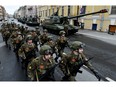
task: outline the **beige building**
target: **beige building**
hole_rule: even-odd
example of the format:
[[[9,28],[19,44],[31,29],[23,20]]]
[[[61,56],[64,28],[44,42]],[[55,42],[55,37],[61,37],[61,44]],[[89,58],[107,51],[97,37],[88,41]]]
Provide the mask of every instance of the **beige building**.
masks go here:
[[[0,5],[0,20],[5,19],[6,13],[6,11],[4,7]]]
[[[24,17],[28,17],[32,16],[33,17],[37,15],[37,6],[35,5],[24,5],[26,6],[21,6],[17,11],[16,10],[14,15],[17,19],[19,17],[23,18]]]
[[[107,6],[75,6],[77,5],[73,6],[66,6],[68,5],[62,6],[48,6],[42,5],[44,6],[38,6],[38,10],[37,11],[39,16],[41,16],[40,19],[40,20],[44,20],[47,16],[50,16],[54,13],[52,12],[56,12],[58,7],[59,9],[59,14],[58,12],[59,16],[63,15],[61,16],[76,16],[78,15],[90,13],[98,11],[102,9],[108,9],[108,13],[107,13],[101,14],[103,13],[91,15],[82,17],[77,19],[78,18],[74,18],[69,20],[70,24],[77,26],[78,24],[78,22],[82,24],[84,24],[84,29],[90,29],[94,30],[107,32],[109,28],[109,25],[116,25],[116,6],[109,6],[111,5]]]
[[[79,21],[83,23],[84,23],[84,28],[86,29],[90,29],[100,31],[107,32],[109,28],[109,25],[116,25],[116,18],[115,20],[116,14],[116,9],[114,11],[113,8],[115,7],[116,8],[116,7],[114,6],[87,6],[85,8],[85,13],[95,12],[100,10],[103,9],[108,9],[108,12],[103,14],[102,13],[93,15],[87,16],[80,18],[80,20]]]
[[[50,16],[55,12],[57,11],[57,7],[59,6],[49,6],[45,5],[43,6],[38,6],[38,10],[37,10],[39,17],[40,15],[40,20],[44,20],[46,17]]]

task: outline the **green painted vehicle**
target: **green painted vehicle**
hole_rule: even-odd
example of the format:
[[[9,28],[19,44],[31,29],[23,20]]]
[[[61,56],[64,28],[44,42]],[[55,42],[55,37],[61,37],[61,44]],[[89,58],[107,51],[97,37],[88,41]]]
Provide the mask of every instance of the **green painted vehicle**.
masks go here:
[[[85,14],[74,16],[71,17],[67,16],[58,16],[58,10],[59,10],[58,8],[57,12],[55,12],[52,16],[48,17],[43,20],[42,25],[43,28],[49,30],[47,31],[55,34],[59,34],[60,31],[64,30],[65,26],[67,29],[68,35],[74,34],[74,33],[78,32],[78,31],[81,27],[80,26],[76,26],[69,24],[69,20],[74,18],[78,18],[77,19],[84,16],[97,14],[100,13],[105,13],[109,11],[107,9],[103,9],[99,11]]]

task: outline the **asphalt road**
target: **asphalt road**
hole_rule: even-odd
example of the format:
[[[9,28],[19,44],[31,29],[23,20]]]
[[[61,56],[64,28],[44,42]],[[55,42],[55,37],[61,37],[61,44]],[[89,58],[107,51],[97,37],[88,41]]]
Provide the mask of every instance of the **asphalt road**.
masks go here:
[[[76,33],[76,34],[69,36],[68,35],[69,43],[73,41],[78,40],[84,42],[86,45],[84,49],[84,51],[88,58],[93,57],[95,57],[90,61],[94,68],[95,69],[104,77],[107,78],[107,77],[112,79],[116,81],[116,67],[115,69],[116,64],[115,61],[116,63],[116,46],[111,44],[106,43],[100,40],[89,37],[87,37],[81,34]],[[25,75],[25,73],[23,69],[22,71],[21,64],[19,63],[17,63],[16,58],[13,52],[11,51],[3,45],[4,46],[0,47],[0,62],[1,60],[0,69],[0,80],[3,81],[26,81],[27,79]],[[66,47],[65,52],[69,53],[69,48],[68,50]],[[57,37],[57,35],[55,35],[52,34],[54,37],[55,40]],[[0,39],[0,43],[3,43],[2,40],[1,36]],[[30,29],[33,29],[33,27],[30,27]],[[87,76],[90,77],[92,76]]]

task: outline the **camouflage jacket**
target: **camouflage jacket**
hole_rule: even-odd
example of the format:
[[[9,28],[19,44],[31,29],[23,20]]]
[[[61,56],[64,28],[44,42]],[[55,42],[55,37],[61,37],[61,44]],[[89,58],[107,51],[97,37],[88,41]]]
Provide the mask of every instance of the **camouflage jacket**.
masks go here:
[[[35,51],[35,44],[33,43],[31,44],[25,43],[20,47],[18,52],[19,56],[24,57],[25,53],[26,53],[30,52]]]
[[[52,40],[52,42],[46,42],[45,45],[49,45],[53,50],[55,48],[55,44]]]
[[[48,36],[43,34],[44,35],[40,35],[40,42],[44,44],[45,43],[48,41]]]
[[[72,74],[71,71],[72,73],[72,69],[73,71],[75,66],[77,69],[81,67],[77,67],[86,60],[87,60],[87,59],[83,53],[76,55],[72,53],[68,55],[66,54],[64,55],[63,53],[62,56],[60,63],[60,67],[63,72],[63,73],[68,74],[66,73],[70,74]],[[90,67],[91,66],[87,61],[86,66]],[[68,72],[69,70],[69,73]]]
[[[39,56],[41,57],[36,57],[38,58],[34,59],[29,63],[28,67],[27,71],[28,69],[28,77],[32,80],[34,80],[35,77],[38,78],[43,74],[56,63],[54,61],[52,56],[49,60],[45,60],[43,56]]]
[[[56,47],[59,49],[64,48],[68,45],[67,38],[65,36],[64,38],[60,37],[56,40]]]

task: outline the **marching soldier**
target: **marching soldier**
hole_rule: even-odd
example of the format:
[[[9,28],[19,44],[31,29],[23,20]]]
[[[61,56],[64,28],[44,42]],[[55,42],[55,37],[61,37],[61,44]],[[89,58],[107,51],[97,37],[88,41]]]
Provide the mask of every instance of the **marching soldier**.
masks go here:
[[[91,65],[88,61],[88,60],[84,54],[83,51],[84,44],[82,42],[78,41],[73,41],[75,42],[72,42],[70,46],[71,50],[71,52],[68,56],[64,53],[63,52],[62,58],[60,62],[60,67],[63,72],[65,75],[66,76],[68,76],[68,80],[71,81],[75,81],[75,77],[78,72],[82,73],[82,71],[78,70],[84,65],[86,65],[94,74],[99,80],[100,78],[97,74],[97,72],[93,69]]]
[[[36,29],[36,33],[39,37],[40,36],[40,32],[39,27],[34,28]]]
[[[33,81],[34,80],[38,80],[36,81],[43,80],[43,79],[41,79],[42,75],[46,73],[48,69],[49,70],[55,63],[52,56],[52,50],[50,46],[48,45],[43,45],[42,47],[41,45],[40,51],[40,55],[42,56],[35,58],[37,59],[33,59],[32,62],[29,63],[28,68],[28,77],[31,78],[29,79]],[[46,79],[44,79],[45,81],[48,80],[49,80],[49,76],[51,75],[47,75]]]
[[[2,35],[3,41],[5,41],[4,32],[6,31],[5,27],[5,23],[2,27],[2,29],[0,31]]]
[[[6,46],[8,46],[8,43],[7,42],[10,36],[10,33],[7,27],[3,33],[3,35]]]
[[[28,32],[28,28],[27,25],[24,29],[23,33],[24,37],[25,37]]]
[[[22,59],[22,63],[23,69],[24,67],[27,71],[27,66],[30,61],[34,58],[36,58],[35,45],[36,44],[32,43],[32,37],[28,37],[26,40],[26,44],[25,42],[19,49],[18,53],[19,55]]]
[[[49,45],[52,49],[54,54],[55,53],[58,54],[56,53],[57,49],[54,42],[52,38],[52,36],[48,36],[48,40],[45,44],[45,45]]]
[[[20,32],[16,32],[16,36],[17,37],[13,38],[12,42],[15,54],[16,54],[17,60],[18,62],[19,60],[18,51],[22,44],[23,37],[22,36]]]
[[[38,52],[38,46],[39,38],[36,32],[36,31],[33,30],[32,33],[32,37],[33,43],[34,43],[36,47],[36,51]]]
[[[40,35],[40,39],[41,45],[42,45],[48,41],[48,36],[47,32],[49,32],[45,29],[44,28],[43,33],[44,34]]]
[[[65,36],[65,31],[61,31],[59,32],[60,36],[60,38],[59,36],[57,40],[56,41],[56,46],[58,50],[58,57],[55,58],[56,63],[59,56],[60,58],[61,56],[64,51],[64,48],[68,46],[68,42],[66,37]]]

